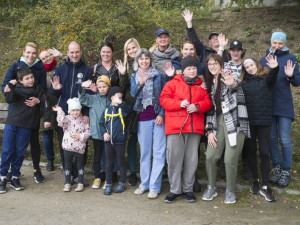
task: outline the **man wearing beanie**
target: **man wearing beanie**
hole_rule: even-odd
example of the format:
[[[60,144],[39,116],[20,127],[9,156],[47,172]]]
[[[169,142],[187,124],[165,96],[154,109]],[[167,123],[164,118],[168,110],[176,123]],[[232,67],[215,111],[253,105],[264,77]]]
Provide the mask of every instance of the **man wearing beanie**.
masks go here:
[[[279,71],[277,76],[277,80],[273,88],[272,105],[272,114],[271,137],[271,147],[270,151],[273,165],[272,175],[269,182],[285,188],[289,184],[290,178],[290,170],[292,167],[292,161],[293,151],[291,139],[290,137],[291,125],[294,119],[294,110],[292,93],[290,86],[300,86],[300,74],[297,59],[295,56],[289,53],[289,49],[286,45],[287,42],[285,33],[281,31],[275,31],[271,37],[271,47],[266,51],[266,55],[273,54],[277,59],[279,66]],[[266,57],[265,55],[260,61],[261,65],[268,68]],[[280,152],[279,147],[278,138],[280,138],[282,153]]]
[[[196,199],[193,192],[193,186],[195,178],[195,173],[198,163],[198,148],[201,136],[204,134],[204,113],[210,110],[211,106],[211,100],[206,90],[201,87],[202,80],[197,77],[197,60],[192,56],[187,56],[183,58],[181,62],[183,74],[177,74],[171,81],[167,82],[160,95],[160,104],[165,110],[165,130],[167,137],[167,152],[168,174],[170,186],[170,194],[166,196],[165,201],[167,203],[171,203],[184,196],[187,202],[194,202]]]
[[[107,99],[111,100],[111,104],[106,107],[105,111],[102,115],[100,119],[100,132],[103,137],[106,161],[105,175],[106,177],[106,187],[104,193],[105,195],[109,195],[113,192],[120,193],[126,190],[126,174],[125,155],[126,133],[126,129],[125,125],[126,117],[131,111],[130,107],[122,100],[123,95],[121,87],[116,86],[112,86],[109,90],[107,94]],[[118,186],[114,189],[112,189],[112,181],[114,162],[114,155],[116,154],[120,172],[120,180]]]

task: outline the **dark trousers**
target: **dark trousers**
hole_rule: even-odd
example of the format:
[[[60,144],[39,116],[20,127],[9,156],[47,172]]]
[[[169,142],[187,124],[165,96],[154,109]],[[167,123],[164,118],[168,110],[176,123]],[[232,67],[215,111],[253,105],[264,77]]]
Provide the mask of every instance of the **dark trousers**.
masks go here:
[[[104,147],[104,141],[102,140],[93,139],[94,149],[94,157],[93,166],[94,174],[95,178],[100,178],[101,165],[100,163],[102,154]]]
[[[112,179],[114,163],[114,155],[116,154],[120,172],[120,181],[124,183],[125,183],[126,179],[126,174],[125,155],[125,144],[116,144],[112,145],[110,144],[106,144],[105,146],[106,166],[105,172],[106,176],[106,181],[108,184],[112,184]]]
[[[251,138],[246,139],[246,144],[248,155],[249,165],[252,175],[253,179],[258,179],[257,162],[257,143],[256,139],[258,139],[259,146],[260,160],[260,166],[262,177],[262,185],[268,185],[269,176],[270,168],[270,137],[271,127],[269,126],[250,126]]]
[[[67,184],[71,184],[71,172],[73,164],[73,158],[75,158],[76,165],[78,176],[78,183],[79,183],[83,184],[84,172],[84,154],[82,154],[75,152],[64,150],[65,168],[65,183]]]
[[[59,146],[61,158],[61,162],[64,170],[65,170],[65,164],[64,151],[62,147],[62,142],[64,133],[62,127],[56,126],[57,136],[58,136]],[[76,178],[78,175],[77,173],[78,169],[76,167],[77,164],[75,163],[74,162],[71,170],[71,174]],[[84,155],[84,165],[86,164],[88,148],[88,141],[86,144],[86,147]],[[57,123],[56,124],[57,126]]]
[[[40,161],[41,152],[39,140],[39,124],[37,127],[31,130],[30,144],[31,146],[31,155],[33,163],[34,170],[38,170],[40,169],[39,165]]]

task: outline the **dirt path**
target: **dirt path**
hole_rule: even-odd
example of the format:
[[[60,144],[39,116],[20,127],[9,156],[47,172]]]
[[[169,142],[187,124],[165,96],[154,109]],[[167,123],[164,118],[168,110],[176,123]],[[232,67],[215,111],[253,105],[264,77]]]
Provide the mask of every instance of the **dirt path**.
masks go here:
[[[197,199],[196,203],[188,203],[181,199],[172,204],[167,204],[163,202],[164,198],[168,192],[168,184],[164,182],[160,196],[154,200],[149,200],[145,194],[141,196],[135,196],[133,193],[136,187],[129,187],[123,194],[113,194],[110,196],[103,195],[103,189],[94,190],[89,187],[85,189],[82,193],[76,193],[73,186],[72,192],[68,193],[62,193],[64,175],[62,171],[58,169],[50,173],[43,171],[46,178],[46,182],[42,184],[37,184],[33,182],[32,166],[23,166],[21,171],[23,176],[19,179],[26,190],[17,192],[8,186],[7,193],[0,195],[0,224],[115,224],[144,224],[237,224],[279,224],[300,224],[300,214],[297,208],[299,202],[285,197],[285,195],[276,193],[277,198],[277,202],[273,203],[268,203],[261,197],[243,193],[238,193],[238,203],[233,205],[226,205],[222,202],[224,198],[224,190],[218,189],[219,195],[213,202],[205,202],[201,200],[202,192],[196,195]],[[87,181],[92,182],[92,176],[86,176]]]

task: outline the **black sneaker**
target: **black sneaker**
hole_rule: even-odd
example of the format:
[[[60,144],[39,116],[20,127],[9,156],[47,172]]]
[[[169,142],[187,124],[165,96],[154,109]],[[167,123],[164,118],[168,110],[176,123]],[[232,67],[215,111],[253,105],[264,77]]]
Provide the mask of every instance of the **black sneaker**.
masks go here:
[[[193,186],[193,192],[199,193],[200,191],[201,193],[201,186],[199,182],[198,183],[198,179],[195,178],[195,180]]]
[[[268,187],[267,189],[260,189],[259,194],[266,198],[264,199],[270,202],[275,202],[276,200],[272,193],[272,189]]]
[[[34,172],[34,179],[36,183],[41,183],[45,182],[45,179],[40,170],[36,170],[36,172]]]
[[[137,177],[135,172],[134,172],[130,174],[128,184],[131,186],[136,186],[137,182]]]
[[[250,192],[254,194],[258,194],[260,190],[259,181],[258,179],[257,179],[253,181],[253,184],[250,188]]]
[[[172,203],[176,201],[178,199],[182,197],[182,194],[177,194],[171,193],[167,195],[164,201],[164,202],[168,203]]]
[[[2,179],[4,180],[0,180],[0,194],[6,193],[6,189],[7,179]]]
[[[24,188],[20,183],[19,179],[18,178],[16,179],[12,179],[10,184],[10,188],[11,187],[17,191],[23,190]]]
[[[53,160],[51,160],[47,162],[46,170],[49,172],[54,171],[54,169],[55,169]]]
[[[196,198],[193,192],[186,192],[188,193],[184,193],[184,195],[186,199],[187,202],[191,203],[196,201]]]
[[[10,183],[12,178],[12,173],[10,172],[8,172],[6,176],[7,177],[6,180],[7,178],[7,183]]]

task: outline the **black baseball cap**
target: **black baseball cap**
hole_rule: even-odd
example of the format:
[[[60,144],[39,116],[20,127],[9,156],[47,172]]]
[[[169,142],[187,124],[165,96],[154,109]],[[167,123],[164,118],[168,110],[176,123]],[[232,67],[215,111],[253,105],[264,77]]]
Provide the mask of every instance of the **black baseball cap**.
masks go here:
[[[214,35],[219,36],[219,33],[217,32],[212,32],[209,36],[209,41],[213,35],[214,37]]]
[[[242,42],[238,40],[232,40],[230,43],[229,49],[237,48],[238,49],[243,50],[244,49],[243,46]]]

